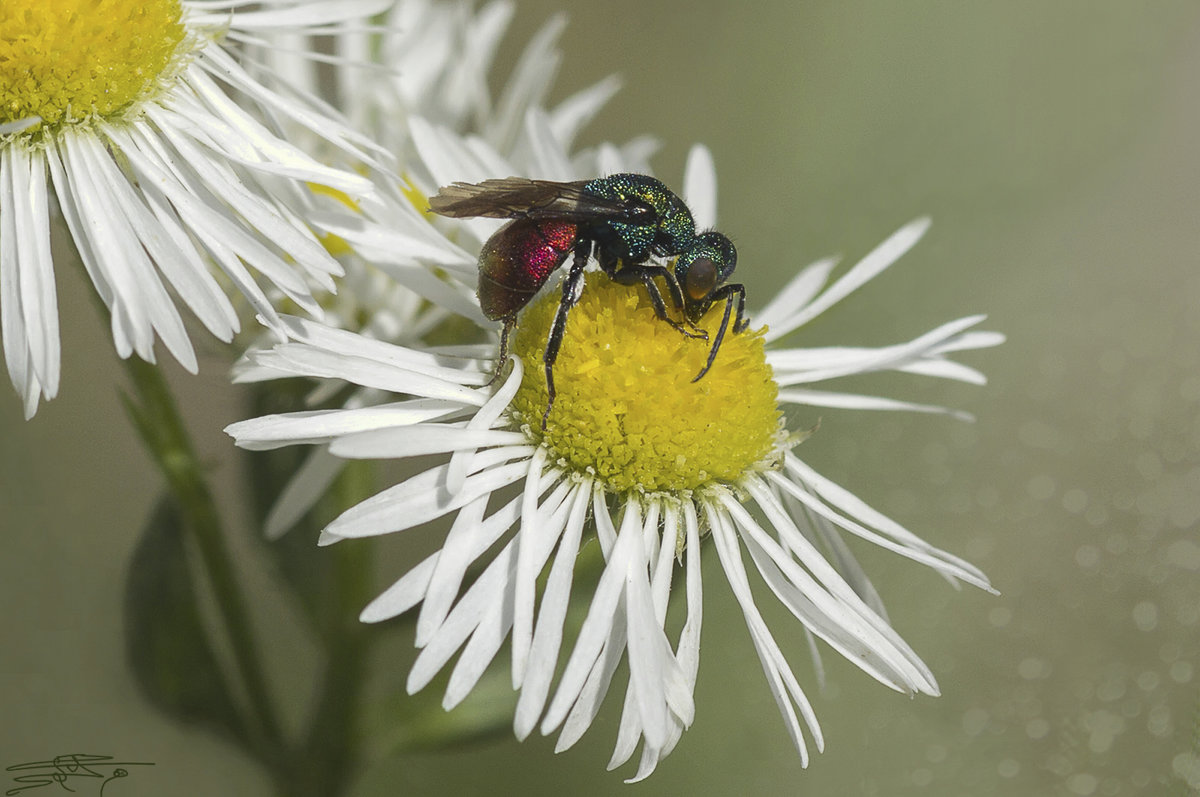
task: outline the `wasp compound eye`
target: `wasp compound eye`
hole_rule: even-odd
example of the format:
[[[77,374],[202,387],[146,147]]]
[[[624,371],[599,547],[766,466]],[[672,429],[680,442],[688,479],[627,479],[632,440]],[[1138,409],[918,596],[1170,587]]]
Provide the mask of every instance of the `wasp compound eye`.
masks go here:
[[[715,264],[710,258],[702,257],[693,261],[688,267],[685,278],[685,289],[688,297],[694,301],[699,301],[707,297],[713,290],[716,285],[718,272]]]

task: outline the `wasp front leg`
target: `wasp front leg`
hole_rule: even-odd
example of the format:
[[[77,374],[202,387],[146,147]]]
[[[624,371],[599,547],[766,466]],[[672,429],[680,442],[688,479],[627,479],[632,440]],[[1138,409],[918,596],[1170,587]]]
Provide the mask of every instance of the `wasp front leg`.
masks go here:
[[[605,272],[616,282],[623,285],[631,285],[641,282],[646,289],[657,317],[681,333],[689,338],[707,340],[708,332],[699,328],[689,321],[681,323],[668,316],[662,294],[654,277],[662,277],[666,283],[673,303],[676,309],[682,311],[684,307],[684,299],[681,288],[674,273],[664,265],[636,265]]]
[[[581,240],[575,245],[572,263],[568,272],[562,283],[562,296],[549,332],[543,358],[548,396],[547,406],[543,415],[541,429],[546,430],[549,416],[555,400],[556,393],[553,376],[553,367],[563,340],[569,311],[578,301],[584,285],[584,270],[590,255],[590,244]]]
[[[713,364],[724,337],[729,324],[732,311],[736,302],[737,308],[736,317],[734,323],[734,333],[741,333],[748,325],[748,320],[744,316],[745,290],[743,284],[726,284],[712,294],[712,301],[725,300],[725,306],[721,323],[710,351],[705,365],[691,382],[697,382],[709,371]]]

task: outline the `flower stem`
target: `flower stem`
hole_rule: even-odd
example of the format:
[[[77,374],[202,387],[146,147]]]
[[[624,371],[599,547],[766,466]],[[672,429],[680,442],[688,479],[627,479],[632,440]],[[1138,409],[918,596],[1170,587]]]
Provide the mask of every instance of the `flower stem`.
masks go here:
[[[258,656],[242,589],[237,579],[215,502],[171,391],[159,368],[134,356],[123,361],[138,400],[133,408],[135,423],[182,509],[187,525],[198,548],[207,578],[233,653],[235,664],[257,725],[250,730],[259,741],[259,752],[270,760],[277,757],[281,739],[280,725],[266,685],[263,668]]]

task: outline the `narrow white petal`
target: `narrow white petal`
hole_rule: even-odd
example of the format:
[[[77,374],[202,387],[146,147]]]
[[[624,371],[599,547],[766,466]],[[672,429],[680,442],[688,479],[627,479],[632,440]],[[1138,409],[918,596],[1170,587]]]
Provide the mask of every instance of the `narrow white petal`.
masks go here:
[[[792,316],[803,310],[825,285],[833,268],[837,265],[839,258],[831,257],[816,261],[803,269],[769,302],[767,306],[753,315],[753,323],[756,327],[765,325],[769,328],[763,339],[769,343],[785,335],[799,325],[790,323]]]
[[[319,501],[344,467],[344,461],[331,455],[325,448],[315,448],[309,453],[304,462],[293,474],[279,495],[265,519],[263,533],[267,540],[276,540],[289,530]]]
[[[348,356],[367,358],[383,364],[392,365],[432,377],[465,385],[485,385],[489,380],[490,376],[463,363],[451,364],[447,356],[434,351],[412,349],[380,340],[374,340],[345,329],[338,329],[306,319],[290,316],[282,316],[289,334],[295,340],[313,347]],[[485,401],[481,398],[475,406],[485,405]]]
[[[677,666],[661,625],[657,623],[649,586],[646,562],[639,557],[633,557],[627,566],[625,581],[625,599],[627,630],[627,652],[630,670],[630,688],[634,692],[642,732],[651,746],[661,747],[668,735],[667,692],[673,692],[678,696],[683,677]],[[640,537],[641,526],[637,502],[630,502],[626,508],[627,515],[632,515]]]
[[[45,398],[52,399],[57,395],[60,375],[60,346],[55,279],[51,254],[45,158],[13,144],[10,173],[12,195],[6,205],[14,217],[15,229],[22,232],[15,240],[17,256],[16,264],[20,272],[19,282],[20,294],[19,310],[24,318],[24,329],[30,365]]]
[[[540,481],[547,454],[546,449],[539,447],[530,461],[522,498],[521,526],[516,539],[517,551],[517,562],[515,578],[512,642],[512,677],[514,689],[518,689],[522,684],[532,639],[536,581],[539,572],[536,568],[537,550],[541,545],[539,538],[542,533],[537,501],[541,492]]]
[[[243,265],[243,260],[265,275],[289,275],[292,269],[223,211],[200,198],[207,193],[197,181],[189,179],[172,164],[173,156],[163,148],[163,143],[135,125],[127,129],[111,128],[108,135],[121,146],[121,150],[140,180],[151,184],[167,198],[185,227],[200,240],[221,268],[262,317],[269,323],[277,323],[277,314],[270,302]],[[290,275],[279,288],[306,310],[316,308],[303,285],[303,293],[289,290],[297,277]]]
[[[923,358],[940,356],[940,348],[965,330],[983,320],[986,316],[976,315],[950,321],[906,343],[876,348],[848,348],[775,350],[768,353],[768,361],[776,371],[777,380],[781,386],[815,382],[853,374],[890,369],[900,369]]]
[[[484,133],[484,138],[502,151],[507,150],[515,139],[521,123],[523,110],[542,103],[562,57],[556,48],[558,40],[566,25],[565,15],[560,13],[551,17],[535,35],[525,47],[497,104],[495,112]]]
[[[947,414],[957,419],[969,422],[974,420],[974,416],[969,413],[935,405],[929,405],[881,397],[794,388],[788,388],[779,391],[777,399],[780,403],[844,409],[883,411],[906,411],[933,414]]]
[[[793,455],[785,455],[785,464],[788,470],[797,476],[819,496],[834,506],[885,534],[901,545],[884,545],[889,541],[880,539],[859,525],[839,516],[831,517],[828,511],[821,513],[834,523],[850,531],[916,560],[926,562],[943,574],[964,580],[988,591],[994,591],[984,574],[971,564],[931,545],[870,506],[844,488],[825,478]],[[803,502],[804,496],[796,494],[794,487],[788,490],[789,481],[780,477],[774,480]]]
[[[22,311],[20,252],[14,213],[0,213],[0,315],[5,359],[11,382],[23,401],[26,420],[36,413],[41,387],[31,370],[24,312]],[[0,208],[10,206],[16,201],[13,187],[15,148],[0,149]]]
[[[862,259],[822,294],[773,330],[776,338],[808,322],[877,275],[895,262],[917,243],[930,226],[929,218],[922,218],[911,222],[897,231]]]
[[[459,510],[437,556],[437,560],[419,616],[415,638],[415,647],[425,647],[446,617],[458,593],[464,574],[479,555],[483,547],[474,542],[480,537],[485,536],[483,520],[491,495],[484,495],[472,501]],[[496,539],[515,522],[518,512],[514,509],[494,513],[489,519],[489,525],[497,526],[496,521],[501,521],[495,533]],[[516,506],[514,500],[505,509]]]
[[[414,664],[408,680],[408,689],[411,693],[423,687],[449,660],[457,649],[466,642],[474,661],[464,662],[468,655],[466,649],[451,677],[451,683],[444,700],[444,705],[453,705],[463,698],[495,654],[512,621],[512,579],[515,574],[515,546],[511,540],[484,570],[439,627]],[[566,506],[559,503],[551,519],[552,523],[565,522]],[[568,492],[565,484],[554,492],[559,499]],[[499,528],[495,537],[507,529],[506,525]]]
[[[518,357],[512,356],[513,365],[509,376],[500,388],[474,415],[467,424],[469,430],[488,430],[500,417],[518,391],[522,381],[523,365]],[[470,469],[474,450],[457,451],[450,459],[447,477],[447,489],[452,493],[461,489],[467,473]]]
[[[254,363],[285,373],[320,378],[340,379],[361,386],[403,395],[408,395],[471,407],[484,405],[487,398],[485,392],[461,385],[461,377],[465,375],[448,369],[449,379],[431,376],[425,371],[420,372],[360,356],[327,351],[299,344],[279,344],[270,350],[257,350],[252,356]]]
[[[798,697],[805,707],[808,703],[760,615],[754,602],[733,530],[728,526],[726,517],[707,502],[705,508],[716,550],[728,581],[741,608],[773,696],[785,721],[785,726],[800,756],[802,766],[807,766],[808,752],[799,721],[791,701]],[[813,717],[809,722],[810,731],[814,734],[819,749],[822,745],[819,727]]]
[[[559,726],[579,697],[588,677],[600,656],[614,624],[621,596],[624,591],[628,570],[639,557],[640,539],[640,526],[635,525],[633,514],[629,512],[623,520],[621,530],[607,559],[606,566],[597,585],[586,617],[553,699],[541,726],[542,733],[547,734]]]
[[[37,116],[32,116],[17,120],[0,124],[0,135],[7,135],[20,132],[41,122],[41,117]]]
[[[707,147],[696,143],[689,151],[684,171],[683,186],[683,198],[692,212],[697,230],[708,230],[717,224],[717,181],[715,167],[711,153]]]
[[[359,617],[360,621],[366,623],[380,622],[396,617],[420,603],[426,591],[437,557],[436,552],[417,565],[364,608]]]
[[[790,494],[785,495],[777,485],[770,485],[770,495],[774,504],[786,506],[786,516],[796,519],[794,526],[804,538],[820,549],[825,551],[835,569],[869,608],[887,623],[889,620],[887,611],[880,595],[838,531],[828,520],[807,508]],[[777,535],[781,546],[795,554],[796,548],[788,532],[789,524],[785,523]]]
[[[199,149],[196,143],[177,127],[183,120],[176,120],[164,111],[151,109],[148,113],[155,122],[161,135],[187,164],[207,191],[227,204],[249,228],[287,253],[315,279],[329,274],[341,276],[342,268],[311,232],[294,224],[272,204],[249,190],[225,161],[219,162]],[[263,271],[281,288],[304,296],[307,288],[293,267]],[[264,259],[264,265],[271,262]]]
[[[936,693],[936,686],[927,667],[894,630],[871,612],[819,555],[806,557],[803,562],[811,568],[820,567],[829,591],[821,586],[790,558],[742,508],[731,500],[724,503],[759,571],[774,593],[804,625],[830,644],[844,656],[879,681],[899,691]]]
[[[536,725],[545,705],[561,649],[564,622],[569,604],[572,581],[591,492],[591,484],[586,482],[575,487],[570,498],[571,512],[560,542],[541,603],[531,645],[528,665],[514,718],[514,732],[518,739],[525,739]]]
[[[476,518],[486,507],[486,502],[479,507],[469,504],[461,510],[447,537],[418,625],[417,644],[419,648],[429,643],[434,633],[441,633],[440,627],[456,597],[467,569],[520,519],[522,499],[518,496],[480,522]],[[558,481],[562,471],[556,469],[548,472],[542,481],[543,489],[554,483],[554,490],[546,500],[546,505],[558,507],[570,488],[565,482]]]
[[[215,75],[265,108],[272,109],[365,163],[375,165],[375,160],[370,153],[379,149],[371,140],[326,114],[312,111],[267,88],[247,74],[234,58],[216,47],[205,49],[196,66]],[[196,68],[187,74],[187,82],[203,95],[205,102],[214,108],[214,116],[235,127],[273,160],[290,160],[303,163],[306,169],[314,169],[319,175],[315,182],[337,188],[359,201],[369,198],[375,191],[369,180],[350,173],[323,167],[286,142],[274,136],[248,114],[241,111],[221,90],[206,79]]]
[[[149,362],[154,362],[153,345],[156,332],[183,367],[194,373],[198,368],[194,352],[177,311],[130,223],[127,203],[138,202],[131,187],[102,144],[91,134],[64,133],[61,138],[66,170],[72,181],[73,193],[81,211],[88,220],[96,251],[102,253],[97,262],[113,289],[113,326],[124,328],[116,334],[127,335],[138,355]]]
[[[338,436],[415,424],[435,419],[461,408],[459,404],[427,399],[419,399],[361,408],[306,411],[263,416],[231,424],[223,430],[233,438],[238,446],[251,450],[262,450],[297,444],[326,443]]]
[[[613,677],[625,654],[626,642],[623,609],[618,605],[618,612],[608,636],[604,641],[600,654],[562,725],[562,729],[555,743],[555,752],[561,752],[569,748],[579,741],[595,719],[606,696]],[[544,734],[552,730],[544,720],[540,729]]]
[[[415,424],[389,429],[379,429],[338,437],[331,442],[329,450],[336,456],[348,459],[399,459],[468,450],[473,451],[481,447],[523,445],[529,440],[522,432],[501,430],[465,428],[441,424]],[[452,493],[462,488],[461,482],[455,487],[450,487],[447,476],[447,490]]]
[[[472,634],[452,672],[442,702],[442,707],[449,712],[465,699],[494,659],[503,642],[505,632],[512,624],[511,579],[513,575],[510,571],[509,580],[503,593],[497,592],[480,623]]]
[[[424,472],[388,489],[350,508],[329,524],[326,532],[344,538],[374,536],[409,529],[454,511],[477,498],[520,480],[525,474],[528,464],[524,459],[503,465],[488,468],[469,478],[460,493],[449,495],[444,488],[446,465],[440,466]],[[524,450],[518,451],[500,449],[511,454],[525,454]],[[478,459],[484,461],[485,455],[481,454]]]
[[[229,19],[230,27],[241,30],[272,30],[313,26],[348,20],[362,19],[387,11],[396,0],[339,0],[335,3],[327,1],[317,2],[307,1],[279,4],[280,7],[253,11],[240,11]]]
[[[524,132],[529,144],[531,162],[528,170],[529,174],[545,179],[568,181],[575,175],[561,144],[555,139],[548,115],[540,108],[531,108],[525,113],[524,124]]]
[[[565,150],[569,150],[578,132],[592,120],[599,111],[615,94],[620,87],[621,81],[615,76],[608,76],[595,84],[568,97],[551,111],[550,125],[556,139]]]
[[[483,573],[479,576],[445,619],[434,636],[417,657],[406,681],[406,689],[410,695],[424,688],[480,626],[488,612],[495,610],[505,602],[504,598],[508,585],[509,570],[508,565],[513,555],[510,544],[505,546]]]
[[[493,605],[481,621],[452,673],[443,704],[446,708],[451,708],[463,699],[475,685],[496,654],[513,622],[515,583],[517,562],[510,556],[506,562],[508,569],[508,580],[503,600]],[[538,513],[545,527],[539,531],[534,544],[534,570],[541,572],[559,536],[566,524],[571,502],[563,500],[553,505],[549,500]],[[555,490],[556,497],[565,493]]]

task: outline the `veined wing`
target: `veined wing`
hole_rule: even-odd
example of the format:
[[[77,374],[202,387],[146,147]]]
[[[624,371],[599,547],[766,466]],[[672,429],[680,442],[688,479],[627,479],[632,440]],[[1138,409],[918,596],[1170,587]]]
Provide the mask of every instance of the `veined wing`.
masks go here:
[[[439,189],[438,193],[429,199],[430,209],[435,213],[450,217],[530,218],[551,217],[579,220],[604,219],[633,220],[646,210],[641,206],[586,194],[583,190],[588,181],[561,182],[513,177],[486,180],[480,183],[457,182]]]

